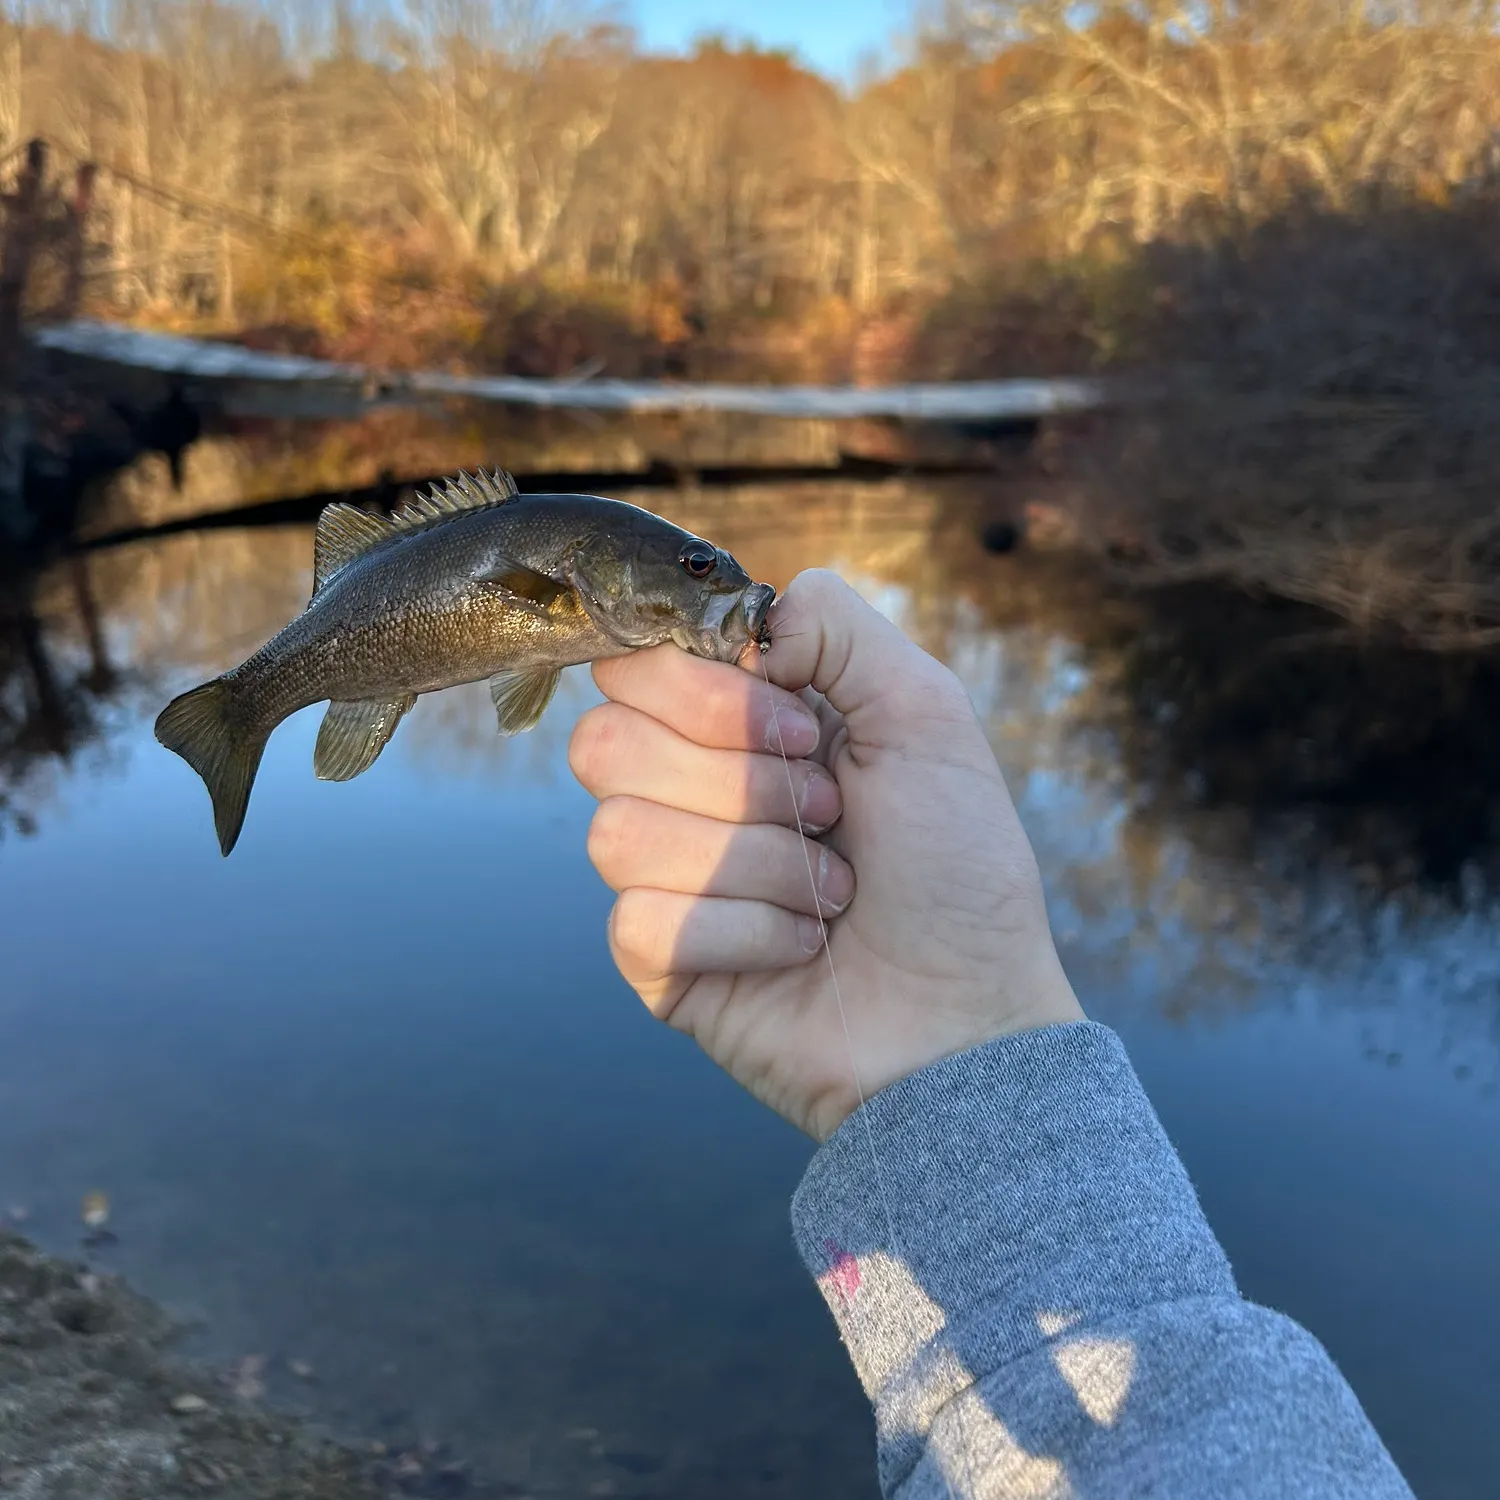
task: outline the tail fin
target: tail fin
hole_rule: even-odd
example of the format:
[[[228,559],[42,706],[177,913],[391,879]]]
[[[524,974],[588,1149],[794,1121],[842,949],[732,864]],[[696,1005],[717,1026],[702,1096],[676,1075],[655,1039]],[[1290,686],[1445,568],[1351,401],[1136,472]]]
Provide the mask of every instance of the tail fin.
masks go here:
[[[231,714],[232,696],[229,684],[219,677],[174,699],[161,713],[155,723],[156,737],[164,746],[182,756],[204,780],[212,800],[215,825],[222,853],[226,857],[235,845],[243,823],[253,782],[270,732],[251,731]]]

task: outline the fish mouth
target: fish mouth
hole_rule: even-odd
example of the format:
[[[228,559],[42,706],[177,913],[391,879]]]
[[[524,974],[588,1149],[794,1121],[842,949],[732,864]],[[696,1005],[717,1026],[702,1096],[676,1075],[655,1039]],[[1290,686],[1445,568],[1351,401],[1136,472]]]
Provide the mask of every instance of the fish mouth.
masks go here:
[[[747,588],[742,597],[743,616],[750,640],[765,649],[770,645],[769,610],[777,595],[773,586],[756,582]]]
[[[712,603],[696,627],[678,625],[672,629],[670,638],[683,649],[697,656],[728,662],[736,661],[747,644],[754,642],[763,651],[768,648],[770,640],[768,613],[775,598],[775,588],[764,584],[750,584],[737,595],[720,595]]]

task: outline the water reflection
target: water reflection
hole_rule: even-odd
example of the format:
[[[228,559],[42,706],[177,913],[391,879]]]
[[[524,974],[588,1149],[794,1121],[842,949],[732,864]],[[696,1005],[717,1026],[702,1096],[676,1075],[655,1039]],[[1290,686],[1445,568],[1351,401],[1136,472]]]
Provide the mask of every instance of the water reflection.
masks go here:
[[[53,588],[66,594],[72,631],[58,629],[56,618],[46,621],[39,615],[29,578],[0,580],[0,837],[8,830],[24,835],[33,834],[57,773],[104,737],[107,713],[125,692],[130,678],[115,667],[104,634],[88,561],[77,557],[58,575]]]
[[[888,483],[629,494],[732,549],[756,575],[782,586],[802,566],[830,565],[856,581],[925,646],[960,672],[987,721],[1023,807],[1031,807],[1057,886],[1058,926],[1153,954],[1173,981],[1173,1004],[1224,1009],[1266,998],[1265,965],[1337,950],[1346,965],[1462,927],[1471,958],[1434,988],[1494,1021],[1499,976],[1484,938],[1493,908],[1485,876],[1496,850],[1487,809],[1500,803],[1500,718],[1483,709],[1489,667],[1433,662],[1308,649],[1306,611],[1258,608],[1230,598],[1208,601],[1191,593],[1145,599],[1121,595],[1096,568],[1053,556],[988,557],[975,541],[986,496],[970,483]],[[303,607],[310,587],[311,527],[296,525],[181,533],[81,556],[15,591],[0,655],[0,807],[19,833],[35,829],[38,807],[64,767],[91,746],[105,753],[112,730],[164,698],[168,684],[201,679],[242,659]],[[426,698],[396,739],[396,751],[432,774],[548,778],[560,772],[567,730],[594,692],[582,669],[565,675],[556,710],[529,736],[500,740],[482,685]]]
[[[1161,1005],[1172,1015],[1274,1003],[1269,965],[1337,960],[1346,973],[1379,971],[1399,953],[1448,1048],[1500,1032],[1500,946],[1492,942],[1490,811],[1500,753],[1500,718],[1481,709],[1489,666],[1456,667],[1395,656],[1373,663],[1341,643],[1330,656],[1308,650],[1305,612],[1217,599],[1218,626],[1201,597],[1127,598],[1091,567],[1049,555],[995,559],[974,544],[985,496],[969,484],[882,483],[630,494],[734,550],[754,573],[780,585],[811,563],[839,569],[963,677],[988,724],[1052,879],[1055,921],[1064,943],[1087,930],[1091,944],[1116,943],[1163,980]],[[75,764],[92,776],[111,763],[111,738],[156,710],[173,685],[201,679],[242,659],[303,607],[310,587],[311,527],[297,524],[185,533],[79,556],[34,580],[12,580],[0,647],[0,829],[30,835]],[[428,774],[556,780],[572,721],[595,693],[584,669],[565,674],[556,708],[531,735],[500,740],[482,685],[425,698],[397,738],[396,752]],[[1492,1050],[1453,1065],[1476,1080],[1493,1076]],[[1484,773],[1464,776],[1453,763],[1468,758]]]
[[[99,1177],[123,1203],[121,1262],[155,1291],[205,1312],[216,1352],[277,1348],[325,1374],[318,1392],[286,1389],[350,1431],[450,1437],[517,1492],[868,1496],[869,1431],[841,1355],[789,1256],[784,1204],[806,1149],[636,1014],[611,976],[600,927],[607,902],[582,857],[589,805],[565,772],[565,740],[593,685],[573,671],[538,731],[502,742],[483,686],[424,698],[371,773],[337,789],[312,779],[313,711],[274,737],[244,845],[221,864],[197,779],[150,741],[150,718],[171,693],[240,659],[304,607],[310,584],[311,529],[304,524],[188,532],[103,551],[14,587],[0,650],[0,818],[23,835],[0,850],[0,895],[11,947],[0,1090],[17,1123],[0,1164],[0,1195],[36,1203],[43,1233],[68,1234],[67,1204]],[[1122,1029],[1251,1292],[1289,1308],[1328,1341],[1425,1495],[1478,1496],[1500,1459],[1492,1424],[1500,1212],[1489,1177],[1500,1136],[1500,951],[1486,878],[1494,768],[1476,764],[1493,726],[1441,671],[1276,643],[1308,633],[1295,613],[1210,615],[1201,599],[1132,600],[1092,569],[1042,554],[989,557],[974,541],[990,498],[973,486],[894,483],[631,495],[720,542],[776,585],[813,563],[835,567],[962,675],[987,724],[1040,857],[1065,958],[1091,1010]],[[1397,796],[1425,751],[1443,771]],[[1350,740],[1352,774],[1341,782],[1329,747]],[[1373,702],[1385,728],[1354,733]]]

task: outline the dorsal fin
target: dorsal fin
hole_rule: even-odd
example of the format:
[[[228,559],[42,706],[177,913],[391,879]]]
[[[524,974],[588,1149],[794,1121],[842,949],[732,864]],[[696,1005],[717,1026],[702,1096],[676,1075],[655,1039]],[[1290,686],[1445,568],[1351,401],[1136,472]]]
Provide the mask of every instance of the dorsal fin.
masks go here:
[[[341,569],[353,559],[395,535],[423,528],[462,513],[502,505],[517,497],[518,491],[510,474],[497,468],[489,475],[479,470],[472,476],[464,472],[436,484],[428,495],[419,495],[393,512],[388,520],[341,501],[330,504],[320,513],[315,538],[314,595]]]
[[[335,502],[326,506],[319,516],[315,534],[314,595],[346,564],[392,534],[392,525],[382,518],[344,502]]]
[[[488,476],[481,469],[472,476],[464,472],[434,485],[429,494],[417,496],[392,513],[391,525],[399,530],[419,528],[461,513],[506,504],[519,494],[514,480],[507,472],[496,469]]]

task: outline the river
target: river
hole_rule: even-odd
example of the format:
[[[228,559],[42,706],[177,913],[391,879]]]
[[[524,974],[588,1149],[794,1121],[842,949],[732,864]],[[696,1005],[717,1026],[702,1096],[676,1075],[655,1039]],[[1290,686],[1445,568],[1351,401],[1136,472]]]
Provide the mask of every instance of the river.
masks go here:
[[[81,1195],[107,1191],[117,1240],[92,1255],[199,1324],[189,1347],[217,1360],[265,1354],[270,1396],[362,1441],[450,1443],[501,1495],[849,1499],[874,1496],[872,1424],[831,1323],[791,1249],[787,1202],[812,1148],[645,1013],[612,970],[603,933],[610,897],[585,859],[590,804],[565,765],[570,725],[596,696],[586,672],[573,671],[538,731],[502,743],[482,685],[422,700],[374,769],[348,785],[319,784],[310,770],[319,709],[299,714],[272,737],[238,849],[220,860],[202,784],[150,731],[169,696],[244,656],[303,606],[310,585],[310,526],[224,526],[100,549],[25,583],[0,640],[0,1203],[46,1246],[77,1249]],[[1061,952],[1087,1011],[1119,1029],[1249,1294],[1299,1318],[1331,1349],[1423,1500],[1480,1500],[1500,1466],[1500,945],[1482,827],[1468,828],[1456,853],[1392,793],[1291,796],[1266,766],[1266,726],[1206,760],[1196,625],[1171,640],[1081,565],[1029,551],[989,557],[974,540],[982,499],[969,481],[665,491],[637,497],[733,549],[753,575],[781,585],[802,566],[833,566],[961,674],[984,718],[1041,862]],[[1451,796],[1439,772],[1416,802]]]

